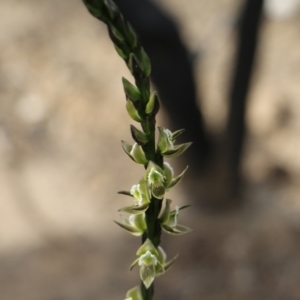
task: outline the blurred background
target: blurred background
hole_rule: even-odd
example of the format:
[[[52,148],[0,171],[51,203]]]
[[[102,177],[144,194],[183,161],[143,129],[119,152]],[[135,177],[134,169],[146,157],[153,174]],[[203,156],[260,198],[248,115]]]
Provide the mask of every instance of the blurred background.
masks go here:
[[[132,163],[121,149],[120,140],[132,141],[128,128],[131,121],[126,113],[121,77],[131,78],[122,60],[117,56],[103,24],[91,17],[80,0],[0,0],[0,192],[0,300],[71,300],[124,299],[126,291],[139,282],[137,270],[127,272],[140,241],[119,229],[113,222],[119,218],[117,211],[128,199],[116,193],[120,190],[128,190],[143,174],[142,168]],[[192,204],[196,207],[182,212],[180,223],[193,228],[194,232],[182,237],[163,237],[163,245],[170,257],[180,253],[178,261],[167,274],[156,281],[156,299],[193,300],[250,300],[275,299],[300,300],[300,157],[300,17],[299,0],[269,1],[265,3],[256,54],[256,61],[247,100],[245,141],[240,165],[241,181],[236,207],[220,211],[208,210],[196,204],[210,193],[218,198],[226,194],[221,184],[228,174],[217,167],[219,160],[208,167],[209,171],[189,175],[168,196],[177,204]],[[199,104],[207,130],[220,156],[228,111],[228,92],[237,50],[236,40],[243,0],[161,0],[158,5],[177,21],[183,41],[194,56],[195,78],[199,95]],[[158,124],[164,126],[171,122],[163,106],[158,117]],[[185,161],[175,159],[175,173],[180,173]]]

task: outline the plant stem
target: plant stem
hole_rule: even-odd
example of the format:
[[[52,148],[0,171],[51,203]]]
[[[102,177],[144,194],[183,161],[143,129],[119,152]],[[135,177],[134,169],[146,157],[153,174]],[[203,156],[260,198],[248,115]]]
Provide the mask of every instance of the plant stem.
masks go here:
[[[141,127],[148,137],[148,142],[142,147],[148,161],[152,161],[163,169],[163,156],[158,152],[156,152],[155,139],[156,123],[155,114],[146,114],[145,109],[150,97],[150,78],[151,66],[148,56],[144,51],[136,35],[128,22],[124,18],[112,0],[83,0],[84,4],[92,15],[104,23],[108,26],[109,35],[115,46],[118,53],[124,60],[135,80],[136,87],[137,87],[141,98],[135,105],[142,120]],[[147,227],[147,231],[142,235],[142,243],[149,239],[157,249],[160,243],[161,231],[161,227],[158,219],[162,205],[162,199],[158,199],[152,196],[149,206],[145,213],[145,219]],[[154,293],[154,286],[153,284],[147,289],[141,281],[141,289],[143,300],[152,300]]]
[[[152,196],[150,205],[146,212],[146,218],[147,230],[142,237],[142,245],[146,240],[147,238],[150,239],[154,246],[158,247],[160,243],[161,233],[161,227],[159,222],[158,217],[160,213],[162,205],[162,200],[156,198]],[[161,167],[163,167],[163,159],[160,154],[156,153],[155,142],[155,131],[156,127],[155,117],[148,117],[146,123],[142,123],[142,127],[145,132],[149,134],[149,141],[144,148],[146,154],[149,161],[153,161]],[[154,283],[147,289],[141,281],[141,287],[142,295],[144,300],[152,300],[154,295]],[[150,88],[148,92],[142,94],[146,95],[150,94]]]

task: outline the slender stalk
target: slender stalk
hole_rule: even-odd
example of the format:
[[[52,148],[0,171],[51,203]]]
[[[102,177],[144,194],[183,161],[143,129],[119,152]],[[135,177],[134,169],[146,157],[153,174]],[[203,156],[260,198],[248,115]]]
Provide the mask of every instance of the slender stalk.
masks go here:
[[[160,245],[161,233],[161,229],[158,217],[160,213],[162,205],[162,201],[152,196],[151,199],[150,204],[146,212],[146,221],[147,231],[143,234],[142,239],[142,245],[148,238],[152,242],[155,247],[157,247]],[[141,124],[141,125],[145,133],[149,135],[149,143],[142,148],[146,154],[148,160],[154,162],[161,167],[163,167],[163,157],[158,153],[156,153],[155,140],[155,125],[156,123],[155,116],[151,116],[145,120],[147,121]],[[152,300],[154,295],[154,284],[152,283],[148,290],[141,281],[141,291],[143,300]],[[150,89],[149,85],[139,85],[139,81],[136,81],[137,87],[139,87],[141,91],[142,96],[142,100],[145,104],[148,101],[150,93]],[[147,165],[144,167],[147,168]]]

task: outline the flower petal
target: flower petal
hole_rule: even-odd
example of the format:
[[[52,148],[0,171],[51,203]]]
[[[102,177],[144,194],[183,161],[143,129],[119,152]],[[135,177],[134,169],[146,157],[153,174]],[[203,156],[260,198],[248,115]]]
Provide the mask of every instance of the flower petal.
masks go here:
[[[128,297],[124,300],[130,300],[128,299],[135,300],[143,300],[142,297],[141,290],[140,292],[140,288],[141,287],[137,286],[131,289],[126,293],[126,297]]]
[[[160,220],[161,224],[165,224],[164,225],[168,224],[170,216],[170,211],[171,213],[170,207],[172,200],[168,199],[166,199],[166,203],[163,211],[161,215]]]
[[[173,178],[169,184],[168,183],[167,189],[169,189],[173,187],[179,183],[183,177],[186,172],[188,168],[188,166],[187,166],[182,173],[177,176],[178,177]]]
[[[144,212],[148,209],[149,205],[149,203],[146,203],[142,205],[135,205],[124,207],[118,210],[120,212],[126,212],[130,214],[140,214]]]
[[[128,232],[135,236],[141,236],[143,233],[143,231],[141,231],[137,228],[133,226],[117,222],[118,221],[113,221],[122,228],[126,230]]]
[[[140,277],[143,282],[143,283],[147,289],[150,287],[155,278],[156,273],[155,272],[155,267],[154,265],[148,266],[144,266],[143,264],[140,268]]]
[[[162,225],[162,229],[167,233],[173,235],[180,235],[191,232],[193,230],[189,228],[182,225],[178,225],[174,227],[171,227],[166,225]]]
[[[143,244],[138,250],[136,254],[139,256],[143,255],[144,254],[148,251],[149,251],[153,254],[158,257],[159,255],[157,251],[157,250],[153,244],[150,239],[146,239],[146,240]]]
[[[168,157],[176,157],[180,155],[184,152],[190,147],[192,143],[190,142],[188,143],[181,144],[179,145],[173,147],[175,148],[171,149],[167,150],[168,151],[161,152],[163,156]]]

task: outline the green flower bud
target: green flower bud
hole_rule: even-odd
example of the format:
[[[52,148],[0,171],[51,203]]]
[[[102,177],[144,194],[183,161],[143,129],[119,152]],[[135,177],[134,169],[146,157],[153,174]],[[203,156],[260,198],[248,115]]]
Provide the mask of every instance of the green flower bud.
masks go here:
[[[150,97],[148,103],[146,104],[145,113],[149,115],[156,115],[159,110],[160,106],[159,100],[157,95],[155,91]]]
[[[137,129],[135,126],[132,125],[130,126],[131,134],[133,138],[138,144],[143,145],[147,144],[149,140],[148,135],[145,133]]]
[[[121,141],[121,144],[123,149],[128,156],[134,161],[135,161],[130,153],[133,147],[133,146],[124,141]]]
[[[141,146],[136,143],[135,143],[132,148],[130,152],[130,154],[136,163],[145,165],[148,161],[144,152]]]
[[[108,0],[104,0],[103,2],[106,8],[108,13],[109,13],[111,19],[113,20],[117,18],[120,14],[120,13],[117,6],[116,5],[113,1]]]
[[[139,100],[141,96],[140,93],[139,89],[127,80],[126,78],[122,77],[122,80],[124,91],[126,95],[126,97],[134,102]]]
[[[126,108],[129,115],[132,119],[138,122],[141,122],[142,120],[138,112],[138,111],[131,100],[129,98],[126,102]]]
[[[151,72],[151,65],[150,60],[147,54],[142,47],[141,47],[136,54],[137,55],[137,59],[141,68],[143,72],[143,77],[149,77]]]
[[[131,48],[135,48],[136,47],[138,43],[138,39],[136,34],[131,25],[129,24],[131,23],[126,22],[126,34],[127,40],[131,47]]]
[[[139,63],[139,61],[135,55],[136,54],[130,53],[129,58],[127,65],[132,75],[136,78],[143,77],[143,71]]]
[[[140,287],[137,286],[131,289],[126,293],[126,297],[128,297],[124,300],[143,300],[141,292]]]
[[[126,51],[123,50],[125,49],[122,49],[119,47],[114,43],[114,45],[115,49],[118,54],[122,59],[127,60],[128,58],[128,54],[127,56]]]
[[[103,2],[98,1],[96,6],[93,2],[94,1],[88,0],[83,0],[84,3],[88,10],[92,15],[105,23],[107,22],[107,18],[105,15],[103,7],[104,8]]]
[[[111,39],[114,43],[115,44],[117,44],[121,49],[123,45],[125,46],[126,44],[124,45],[124,37],[119,31],[116,27],[111,24],[108,24],[108,32]]]

